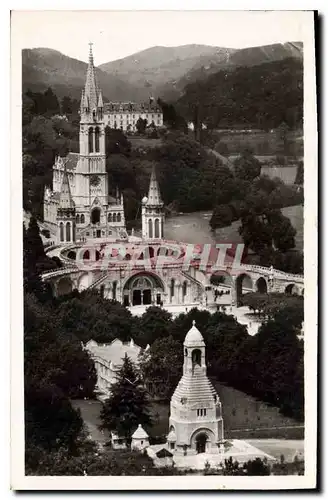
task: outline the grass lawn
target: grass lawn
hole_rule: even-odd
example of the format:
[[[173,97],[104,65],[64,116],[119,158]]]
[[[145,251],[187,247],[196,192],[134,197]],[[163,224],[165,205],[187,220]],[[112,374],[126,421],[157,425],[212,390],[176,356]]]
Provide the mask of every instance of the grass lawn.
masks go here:
[[[303,424],[293,419],[284,416],[280,414],[278,408],[266,404],[242,392],[215,381],[212,381],[219,394],[222,404],[225,438],[230,439],[269,439],[273,438],[280,439],[302,440],[304,436]],[[75,400],[72,405],[78,407],[92,437],[95,441],[105,443],[109,437],[108,433],[100,431],[98,427],[100,423],[99,415],[101,407],[101,403],[97,400]],[[153,425],[149,432],[150,436],[155,437],[166,436],[168,432],[169,412],[169,403],[153,402],[151,406],[151,413],[153,420]]]
[[[270,438],[293,439],[303,439],[304,432],[302,423],[290,418],[284,416],[279,413],[279,409],[257,400],[253,397],[242,392],[214,381],[212,381],[221,399],[224,423],[225,437],[229,439],[247,439],[256,438],[263,439]],[[154,423],[151,433],[152,437],[167,434],[168,430],[169,410],[169,403],[152,403],[152,412]]]

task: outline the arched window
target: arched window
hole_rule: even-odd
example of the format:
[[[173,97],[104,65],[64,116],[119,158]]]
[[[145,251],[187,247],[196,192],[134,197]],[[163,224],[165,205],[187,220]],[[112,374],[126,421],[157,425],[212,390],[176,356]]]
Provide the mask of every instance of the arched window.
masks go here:
[[[197,364],[197,365],[201,365],[201,351],[198,349],[194,349],[192,352],[192,362],[193,366]]]
[[[81,214],[81,216],[80,220],[81,224],[84,224],[85,222],[85,218],[84,214]]]
[[[102,285],[100,287],[100,294],[102,298],[104,297],[104,293],[105,287],[106,286]]]
[[[88,143],[89,153],[92,153],[93,151],[93,131],[92,127],[90,127],[88,133]]]
[[[148,221],[148,226],[149,238],[152,239],[153,237],[153,228],[152,221],[150,218]]]
[[[110,212],[108,215],[108,222],[110,222],[111,224],[112,220],[112,215]]]
[[[86,250],[83,255],[83,260],[89,260],[90,258],[90,254],[89,250]]]
[[[75,242],[76,238],[76,226],[75,222],[72,222],[72,241]]]
[[[64,241],[64,225],[62,221],[60,224],[60,241]]]
[[[160,236],[160,231],[159,220],[157,217],[155,220],[155,229],[154,234],[155,232],[154,236],[155,238],[159,238]]]
[[[117,215],[117,222],[121,222],[121,215],[119,212]]]
[[[66,241],[69,242],[71,241],[71,235],[70,224],[68,221],[66,224]]]
[[[116,222],[116,213],[114,213],[113,216],[113,222]]]
[[[182,289],[182,293],[183,299],[186,297],[187,291],[187,283],[185,280],[183,283]]]
[[[96,127],[95,130],[95,152],[99,152],[100,150],[100,131],[99,127]]]
[[[115,280],[113,283],[112,296],[113,300],[116,300],[117,283]]]
[[[92,224],[96,224],[100,222],[100,209],[98,208],[94,208],[92,211],[91,216],[91,220]]]
[[[79,224],[80,222],[80,217],[78,213],[76,216],[76,223]]]
[[[170,287],[170,291],[171,299],[174,295],[175,283],[175,281],[172,277]]]

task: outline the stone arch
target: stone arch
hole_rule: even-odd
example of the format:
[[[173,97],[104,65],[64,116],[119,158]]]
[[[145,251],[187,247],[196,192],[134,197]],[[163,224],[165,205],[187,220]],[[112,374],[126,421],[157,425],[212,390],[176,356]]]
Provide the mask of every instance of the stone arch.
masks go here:
[[[298,293],[299,291],[296,285],[294,284],[290,284],[285,287],[285,294],[288,295],[297,295],[300,293]]]
[[[88,132],[88,152],[91,153],[93,152],[93,128],[91,127],[89,127]]]
[[[249,288],[251,291],[253,288],[253,283],[251,277],[246,273],[241,273],[236,279],[235,285],[236,287],[236,294],[237,304],[238,308],[242,303],[243,288]]]
[[[78,290],[81,291],[89,287],[89,275],[90,274],[86,273],[79,278],[78,285]]]
[[[57,295],[59,296],[66,295],[72,292],[73,288],[73,284],[71,279],[68,277],[62,277],[57,283],[56,290],[57,288]]]
[[[66,241],[69,242],[71,241],[71,226],[70,222],[66,222],[65,234],[66,236]]]
[[[152,239],[153,237],[153,226],[152,221],[150,218],[148,221],[148,230],[149,238]]]
[[[170,302],[171,302],[175,294],[175,280],[173,277],[170,282]]]
[[[152,303],[160,304],[164,293],[165,293],[165,285],[162,280],[157,274],[147,271],[143,271],[128,277],[124,282],[122,287],[123,293],[123,301],[124,305],[149,305]]]
[[[100,217],[101,213],[100,208],[96,207],[92,209],[91,216],[91,223],[94,224],[100,223]]]
[[[193,432],[190,438],[190,440],[191,448],[195,450],[199,453],[203,453],[210,450],[209,449],[213,446],[214,448],[215,442],[215,436],[212,430],[209,429],[205,427],[200,427]],[[200,440],[203,441],[202,446],[203,444],[201,451],[198,444]]]
[[[154,222],[154,237],[156,238],[160,238],[160,222],[158,218],[156,218]]]
[[[266,280],[264,277],[260,277],[256,282],[256,290],[257,292],[265,294],[268,293],[267,281]]]
[[[72,260],[76,260],[76,252],[73,250],[72,250],[68,252],[67,257]]]
[[[64,223],[62,222],[60,222],[60,241],[64,241]]]
[[[183,280],[182,289],[182,300],[184,303],[187,293],[187,284],[188,286],[186,279],[184,282]]]
[[[193,349],[191,354],[192,358],[192,366],[198,365],[201,366],[202,360],[202,354],[200,349]]]
[[[113,300],[117,300],[117,281],[115,280],[112,285],[112,298]]]

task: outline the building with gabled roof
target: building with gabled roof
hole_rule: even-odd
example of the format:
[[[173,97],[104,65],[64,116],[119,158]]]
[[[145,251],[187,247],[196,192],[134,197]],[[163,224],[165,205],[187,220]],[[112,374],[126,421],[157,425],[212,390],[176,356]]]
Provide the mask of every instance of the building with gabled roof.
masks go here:
[[[116,376],[122,365],[125,355],[127,355],[134,364],[138,364],[140,355],[142,354],[143,350],[140,346],[136,345],[132,339],[128,342],[123,342],[119,339],[114,339],[111,343],[105,344],[98,344],[95,340],[90,340],[84,347],[85,350],[89,352],[94,362],[97,375],[97,381],[96,388],[100,394],[106,397],[110,394],[110,388],[112,383],[116,381]]]

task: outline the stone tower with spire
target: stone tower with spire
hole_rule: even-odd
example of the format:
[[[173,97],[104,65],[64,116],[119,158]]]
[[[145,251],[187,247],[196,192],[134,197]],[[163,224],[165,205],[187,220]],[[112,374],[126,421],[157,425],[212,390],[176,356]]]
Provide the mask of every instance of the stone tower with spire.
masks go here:
[[[105,126],[103,111],[103,99],[101,90],[98,85],[92,50],[92,44],[90,44],[89,59],[87,70],[85,86],[82,92],[80,107],[80,114],[79,153],[70,152],[65,158],[57,157],[53,170],[53,184],[52,191],[48,186],[45,190],[44,199],[44,220],[58,225],[60,218],[60,200],[63,182],[65,175],[65,183],[68,187],[75,210],[76,241],[85,241],[89,239],[112,237],[116,239],[126,239],[127,235],[125,226],[124,205],[123,195],[112,185],[113,196],[109,195],[108,177],[106,169]],[[61,232],[58,227],[59,241],[68,241],[66,236],[64,240],[60,239]]]
[[[183,375],[171,399],[169,425],[169,433],[167,437],[168,447],[172,452],[187,455],[201,453],[219,453],[223,442],[223,423],[221,403],[218,395],[207,376],[207,371],[205,355],[205,342],[200,332],[194,324],[187,334],[184,341],[184,354]]]
[[[68,176],[66,166],[65,164],[63,177],[59,199],[59,206],[57,210],[57,217],[58,239],[59,242],[75,242],[76,236],[76,215],[75,204],[72,198]]]
[[[147,240],[158,239],[162,239],[164,236],[164,211],[163,209],[164,205],[162,200],[156,175],[155,167],[153,166],[151,174],[148,197],[145,196],[142,201],[142,238]]]

